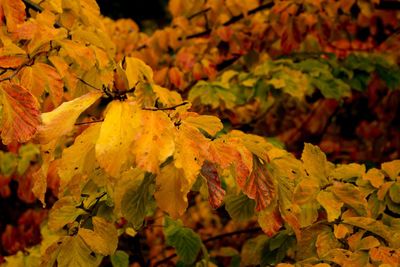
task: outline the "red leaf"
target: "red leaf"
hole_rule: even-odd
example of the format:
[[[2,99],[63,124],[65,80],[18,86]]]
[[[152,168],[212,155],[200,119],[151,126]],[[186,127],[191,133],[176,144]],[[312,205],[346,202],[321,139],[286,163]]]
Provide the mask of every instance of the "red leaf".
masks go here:
[[[209,197],[209,201],[211,205],[214,209],[218,208],[222,203],[223,199],[225,195],[225,190],[221,188],[221,183],[216,166],[215,165],[215,164],[206,160],[203,165],[201,171],[202,176],[206,178],[208,187]]]

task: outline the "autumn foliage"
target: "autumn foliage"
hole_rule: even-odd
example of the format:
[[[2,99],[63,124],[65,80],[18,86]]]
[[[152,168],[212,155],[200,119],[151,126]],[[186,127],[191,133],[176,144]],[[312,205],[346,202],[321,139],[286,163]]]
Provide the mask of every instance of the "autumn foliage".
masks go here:
[[[399,10],[386,9],[384,0],[313,0],[211,0],[207,1],[169,0],[169,10],[172,17],[170,25],[146,34],[131,19],[113,20],[102,16],[95,0],[0,0],[0,127],[2,143],[0,153],[0,265],[9,267],[20,266],[276,266],[400,266],[400,57]]]

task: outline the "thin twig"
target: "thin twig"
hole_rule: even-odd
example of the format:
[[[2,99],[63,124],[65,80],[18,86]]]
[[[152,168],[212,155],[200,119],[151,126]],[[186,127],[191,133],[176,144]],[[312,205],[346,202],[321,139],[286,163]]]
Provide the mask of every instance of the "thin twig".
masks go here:
[[[209,12],[211,9],[211,7],[208,7],[208,8],[201,10],[187,17],[188,20],[190,20],[197,16],[201,15],[201,14]]]
[[[77,79],[86,85],[92,88],[92,89],[99,90],[101,91],[102,90],[90,84],[84,80],[78,77]]]
[[[76,126],[83,125],[85,125],[95,123],[103,122],[105,120],[103,119],[99,120],[97,120],[85,122],[81,122],[73,124]]]
[[[142,110],[155,111],[161,111],[170,110],[174,110],[178,107],[183,106],[189,104],[189,102],[185,101],[181,103],[173,106],[161,108],[152,107],[146,108],[147,107],[142,108]]]

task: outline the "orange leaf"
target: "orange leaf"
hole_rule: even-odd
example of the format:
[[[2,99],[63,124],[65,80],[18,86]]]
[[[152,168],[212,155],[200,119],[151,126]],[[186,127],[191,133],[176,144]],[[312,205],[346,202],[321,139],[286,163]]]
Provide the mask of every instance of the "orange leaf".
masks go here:
[[[266,164],[262,163],[257,157],[253,161],[254,165],[253,167],[253,171],[248,179],[237,179],[237,182],[247,196],[252,199],[255,199],[256,203],[256,210],[259,211],[265,209],[269,205],[276,195],[274,182],[272,177],[269,171],[266,167]]]
[[[38,102],[30,92],[20,85],[5,82],[1,87],[2,89],[1,95],[2,93],[1,101],[3,106],[3,110],[1,124],[1,136],[3,143],[7,145],[13,141],[24,142],[30,140],[35,133],[40,122],[40,114]]]
[[[13,32],[17,27],[17,25],[23,23],[25,19],[25,6],[22,0],[5,0],[1,1],[1,8],[4,14],[7,26],[7,28],[9,32]]]
[[[173,67],[169,69],[169,79],[172,84],[177,88],[179,89],[183,89],[184,85],[183,73],[177,68],[175,67]]]
[[[63,91],[63,83],[60,76],[54,67],[43,63],[37,63],[32,66],[24,68],[21,74],[21,85],[29,89],[31,93],[35,95],[38,99],[42,95],[44,90],[48,91],[54,105],[57,106],[61,103],[62,99]]]

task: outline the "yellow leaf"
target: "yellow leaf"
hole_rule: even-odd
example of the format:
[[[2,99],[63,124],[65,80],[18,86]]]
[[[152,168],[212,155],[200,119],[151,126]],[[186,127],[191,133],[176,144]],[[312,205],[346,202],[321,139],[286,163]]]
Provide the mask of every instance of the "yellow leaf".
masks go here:
[[[176,218],[182,215],[185,211],[188,205],[187,195],[191,188],[192,184],[186,180],[183,169],[176,168],[173,164],[169,164],[161,169],[160,173],[156,178],[156,183],[157,189],[155,193],[155,197],[159,207],[164,211],[168,212],[171,217]]]
[[[296,185],[294,193],[294,202],[299,205],[304,204],[311,201],[314,201],[320,189],[318,185],[315,180],[303,179]]]
[[[89,247],[93,252],[101,254],[105,256],[114,254],[116,250],[118,242],[118,235],[117,230],[112,222],[109,222],[102,218],[95,215],[92,219],[94,229],[92,230],[81,228],[79,230],[78,235],[81,236],[84,241]]]
[[[63,240],[60,246],[60,251],[57,257],[57,267],[70,267],[74,266],[89,267],[94,267],[99,266],[102,259],[99,255],[93,255],[91,250],[88,247],[80,236],[76,235],[77,236],[67,237],[63,238]]]
[[[199,130],[189,125],[184,122],[181,123],[175,137],[175,143],[176,147],[174,155],[174,163],[177,168],[184,170],[185,177],[189,184],[193,184],[195,181],[199,173],[207,154],[208,154],[209,140],[204,137]]]
[[[186,123],[194,127],[202,130],[206,132],[212,136],[215,136],[217,132],[219,132],[223,127],[222,123],[221,123],[220,119],[214,116],[203,115],[199,115],[196,113],[189,112],[186,114],[190,115],[184,119],[185,123]]]
[[[53,231],[58,231],[67,224],[72,222],[80,215],[85,213],[85,211],[81,209],[75,207],[80,204],[71,197],[72,196],[68,196],[60,199],[55,203],[50,211],[49,216],[48,224],[49,228]]]
[[[67,148],[63,150],[63,154],[59,164],[58,173],[60,177],[60,193],[64,190],[66,185],[70,182],[71,179],[78,175],[88,175],[92,172],[96,165],[95,149],[95,145],[99,135],[101,124],[94,124],[88,128],[83,131],[75,140],[74,144]]]
[[[271,159],[268,152],[273,148],[273,145],[272,145],[266,141],[263,137],[255,135],[250,134],[246,134],[242,132],[235,130],[228,134],[233,137],[237,137],[242,139],[244,145],[250,152],[254,154],[259,158],[267,162]]]
[[[337,239],[342,239],[346,237],[347,235],[351,234],[353,230],[352,229],[353,227],[348,225],[342,224],[340,224],[336,225],[335,223],[334,228],[334,234]]]
[[[304,164],[304,167],[311,179],[317,181],[319,185],[326,185],[328,182],[327,178],[329,173],[333,167],[327,160],[325,154],[321,151],[319,147],[312,145],[306,142],[304,148],[301,158]]]
[[[258,222],[264,233],[271,237],[273,236],[279,231],[283,224],[283,221],[280,215],[279,210],[276,204],[276,203],[272,205],[271,205],[265,209],[259,212],[257,218]]]
[[[367,173],[363,175],[363,179],[369,181],[373,187],[378,188],[384,183],[384,175],[381,170],[374,168],[370,168]]]
[[[95,65],[96,61],[96,59],[94,51],[88,47],[81,44],[75,41],[71,40],[61,40],[60,43],[62,47],[60,54],[62,56],[71,58],[75,63],[79,65],[79,67],[83,70],[90,70]]]
[[[171,106],[182,103],[182,100],[181,95],[174,91],[171,91],[167,89],[157,85],[153,85],[152,88],[157,98],[157,100],[158,102],[163,104],[165,108],[166,107]]]
[[[329,174],[329,178],[331,179],[340,180],[348,180],[352,178],[358,178],[362,177],[365,173],[366,169],[365,165],[361,165],[356,163],[351,163],[349,164],[343,164],[336,166],[336,168]]]
[[[333,194],[342,202],[348,205],[354,209],[359,215],[366,216],[368,213],[368,204],[366,198],[362,194],[362,193],[358,187],[352,184],[348,183],[335,182],[333,186],[331,187],[330,187]]]
[[[72,131],[75,123],[77,119],[81,114],[84,111],[102,96],[102,92],[98,91],[92,91],[80,97],[68,102],[64,102],[64,103],[54,110],[50,112],[42,114],[42,120],[43,124],[39,127],[38,134],[39,140],[41,144],[46,144],[52,141],[56,140]]]
[[[174,141],[174,135],[175,129],[173,123],[163,111],[148,111],[144,110],[139,114],[141,115],[140,132],[133,145],[132,152],[135,157],[135,161],[138,167],[146,171],[157,174],[159,171],[159,165],[164,162],[167,158],[173,154],[175,146]]]
[[[153,80],[153,73],[152,69],[141,60],[136,58],[131,57],[127,57],[119,64],[126,65],[121,67],[126,70],[125,71],[125,72],[128,82],[129,88],[133,88],[135,86],[140,82],[141,83],[150,83],[150,84],[154,83]]]
[[[394,161],[384,163],[381,165],[381,169],[393,180],[397,180],[400,173],[400,160],[392,160]]]
[[[323,206],[323,207],[326,211],[328,216],[328,221],[331,222],[338,218],[340,216],[341,212],[341,208],[344,204],[336,198],[333,194],[332,192],[326,191],[320,191],[317,197],[318,202]]]
[[[135,137],[135,130],[140,124],[136,108],[133,103],[114,100],[107,107],[104,121],[101,126],[100,133],[95,148],[96,157],[101,167],[111,176],[116,177],[120,174],[124,166],[130,159],[130,149]]]

